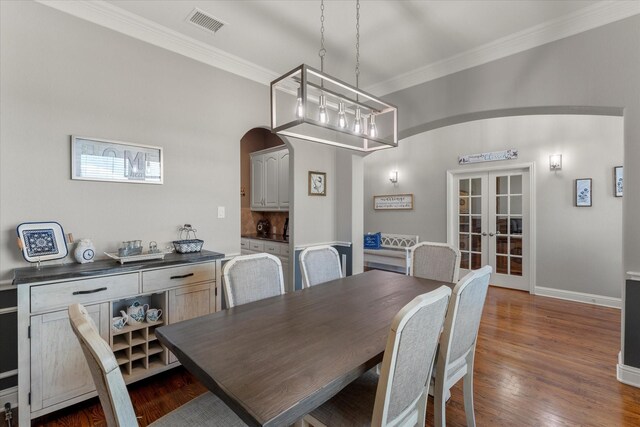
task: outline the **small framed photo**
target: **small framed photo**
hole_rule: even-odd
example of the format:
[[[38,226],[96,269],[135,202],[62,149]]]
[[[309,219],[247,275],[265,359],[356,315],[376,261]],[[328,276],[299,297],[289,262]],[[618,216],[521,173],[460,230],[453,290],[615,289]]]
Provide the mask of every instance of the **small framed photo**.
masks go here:
[[[326,173],[322,172],[313,171],[309,171],[308,176],[308,194],[311,196],[326,196]]]
[[[614,183],[615,187],[614,191],[615,197],[623,197],[623,166],[619,166],[614,168]]]
[[[592,207],[592,178],[584,178],[582,179],[575,179],[575,187],[576,191],[575,196],[575,206],[580,207]]]

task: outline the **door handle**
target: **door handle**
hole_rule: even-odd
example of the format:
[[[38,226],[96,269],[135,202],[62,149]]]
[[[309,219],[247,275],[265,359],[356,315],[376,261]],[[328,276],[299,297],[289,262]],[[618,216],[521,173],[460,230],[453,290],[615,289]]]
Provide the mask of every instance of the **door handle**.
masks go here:
[[[71,294],[74,295],[82,295],[95,293],[108,290],[107,289],[107,287],[103,287],[95,289],[91,290],[79,291],[75,291]]]
[[[482,236],[487,236],[487,232],[482,232]]]
[[[490,232],[489,235],[491,237],[493,237],[495,234],[492,232]]]

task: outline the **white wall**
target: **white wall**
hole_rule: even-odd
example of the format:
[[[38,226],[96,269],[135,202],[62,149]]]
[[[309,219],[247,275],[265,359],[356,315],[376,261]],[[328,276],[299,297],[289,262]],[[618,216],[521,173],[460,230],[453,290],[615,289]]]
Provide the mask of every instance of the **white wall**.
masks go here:
[[[121,241],[134,239],[155,240],[163,247],[176,237],[177,225],[191,223],[199,230],[198,237],[205,240],[205,248],[222,252],[239,252],[240,218],[239,141],[247,130],[268,122],[269,102],[267,87],[205,65],[33,2],[3,2],[0,25],[0,111],[0,278],[10,278],[12,268],[27,266],[16,247],[16,225],[26,221],[57,221],[77,238],[93,238],[98,254],[116,249]],[[78,181],[70,180],[70,138],[72,134],[118,140],[164,147],[164,185],[149,185]],[[217,206],[226,206],[226,219],[217,219]]]
[[[458,155],[514,148],[519,149],[519,162],[534,162],[536,166],[537,218],[537,286],[553,288],[619,298],[621,294],[622,272],[622,198],[613,197],[613,167],[623,164],[623,119],[619,117],[549,115],[508,117],[475,121],[432,130],[403,140],[397,149],[378,152],[365,158],[364,230],[368,232],[379,231],[406,234],[418,234],[423,241],[446,241],[446,170],[465,170],[457,164]],[[414,193],[414,211],[374,211],[371,200],[374,194],[392,194]],[[574,178],[593,178],[593,208],[578,208],[573,206]],[[556,153],[563,154],[563,170],[556,172],[549,171],[548,156]],[[388,179],[389,170],[399,169],[399,183],[395,187]],[[484,165],[496,166],[501,163],[493,162]]]
[[[294,210],[293,237],[295,245],[305,245],[319,243],[332,242],[336,240],[336,226],[335,217],[337,196],[336,191],[338,183],[336,177],[336,149],[331,146],[309,142],[293,138],[287,138],[294,152],[294,163],[293,167],[294,181]],[[326,172],[326,196],[308,196],[308,171]]]

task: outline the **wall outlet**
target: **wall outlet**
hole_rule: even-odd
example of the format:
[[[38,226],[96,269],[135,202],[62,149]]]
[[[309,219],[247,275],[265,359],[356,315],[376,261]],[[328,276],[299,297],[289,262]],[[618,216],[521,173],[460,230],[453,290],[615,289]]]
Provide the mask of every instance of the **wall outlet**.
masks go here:
[[[225,208],[226,207],[220,206],[218,208],[218,218],[220,219],[225,218],[226,214],[225,212]]]

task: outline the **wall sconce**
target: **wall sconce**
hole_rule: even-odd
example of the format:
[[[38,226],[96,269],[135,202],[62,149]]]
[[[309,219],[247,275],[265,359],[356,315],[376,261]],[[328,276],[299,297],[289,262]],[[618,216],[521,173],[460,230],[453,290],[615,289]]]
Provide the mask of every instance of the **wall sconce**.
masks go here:
[[[549,158],[549,164],[550,170],[556,171],[557,170],[561,170],[562,168],[562,155],[560,154],[554,154],[556,155],[551,155]]]
[[[396,184],[398,181],[398,172],[396,169],[395,171],[391,171],[389,175],[389,179],[391,183]]]

